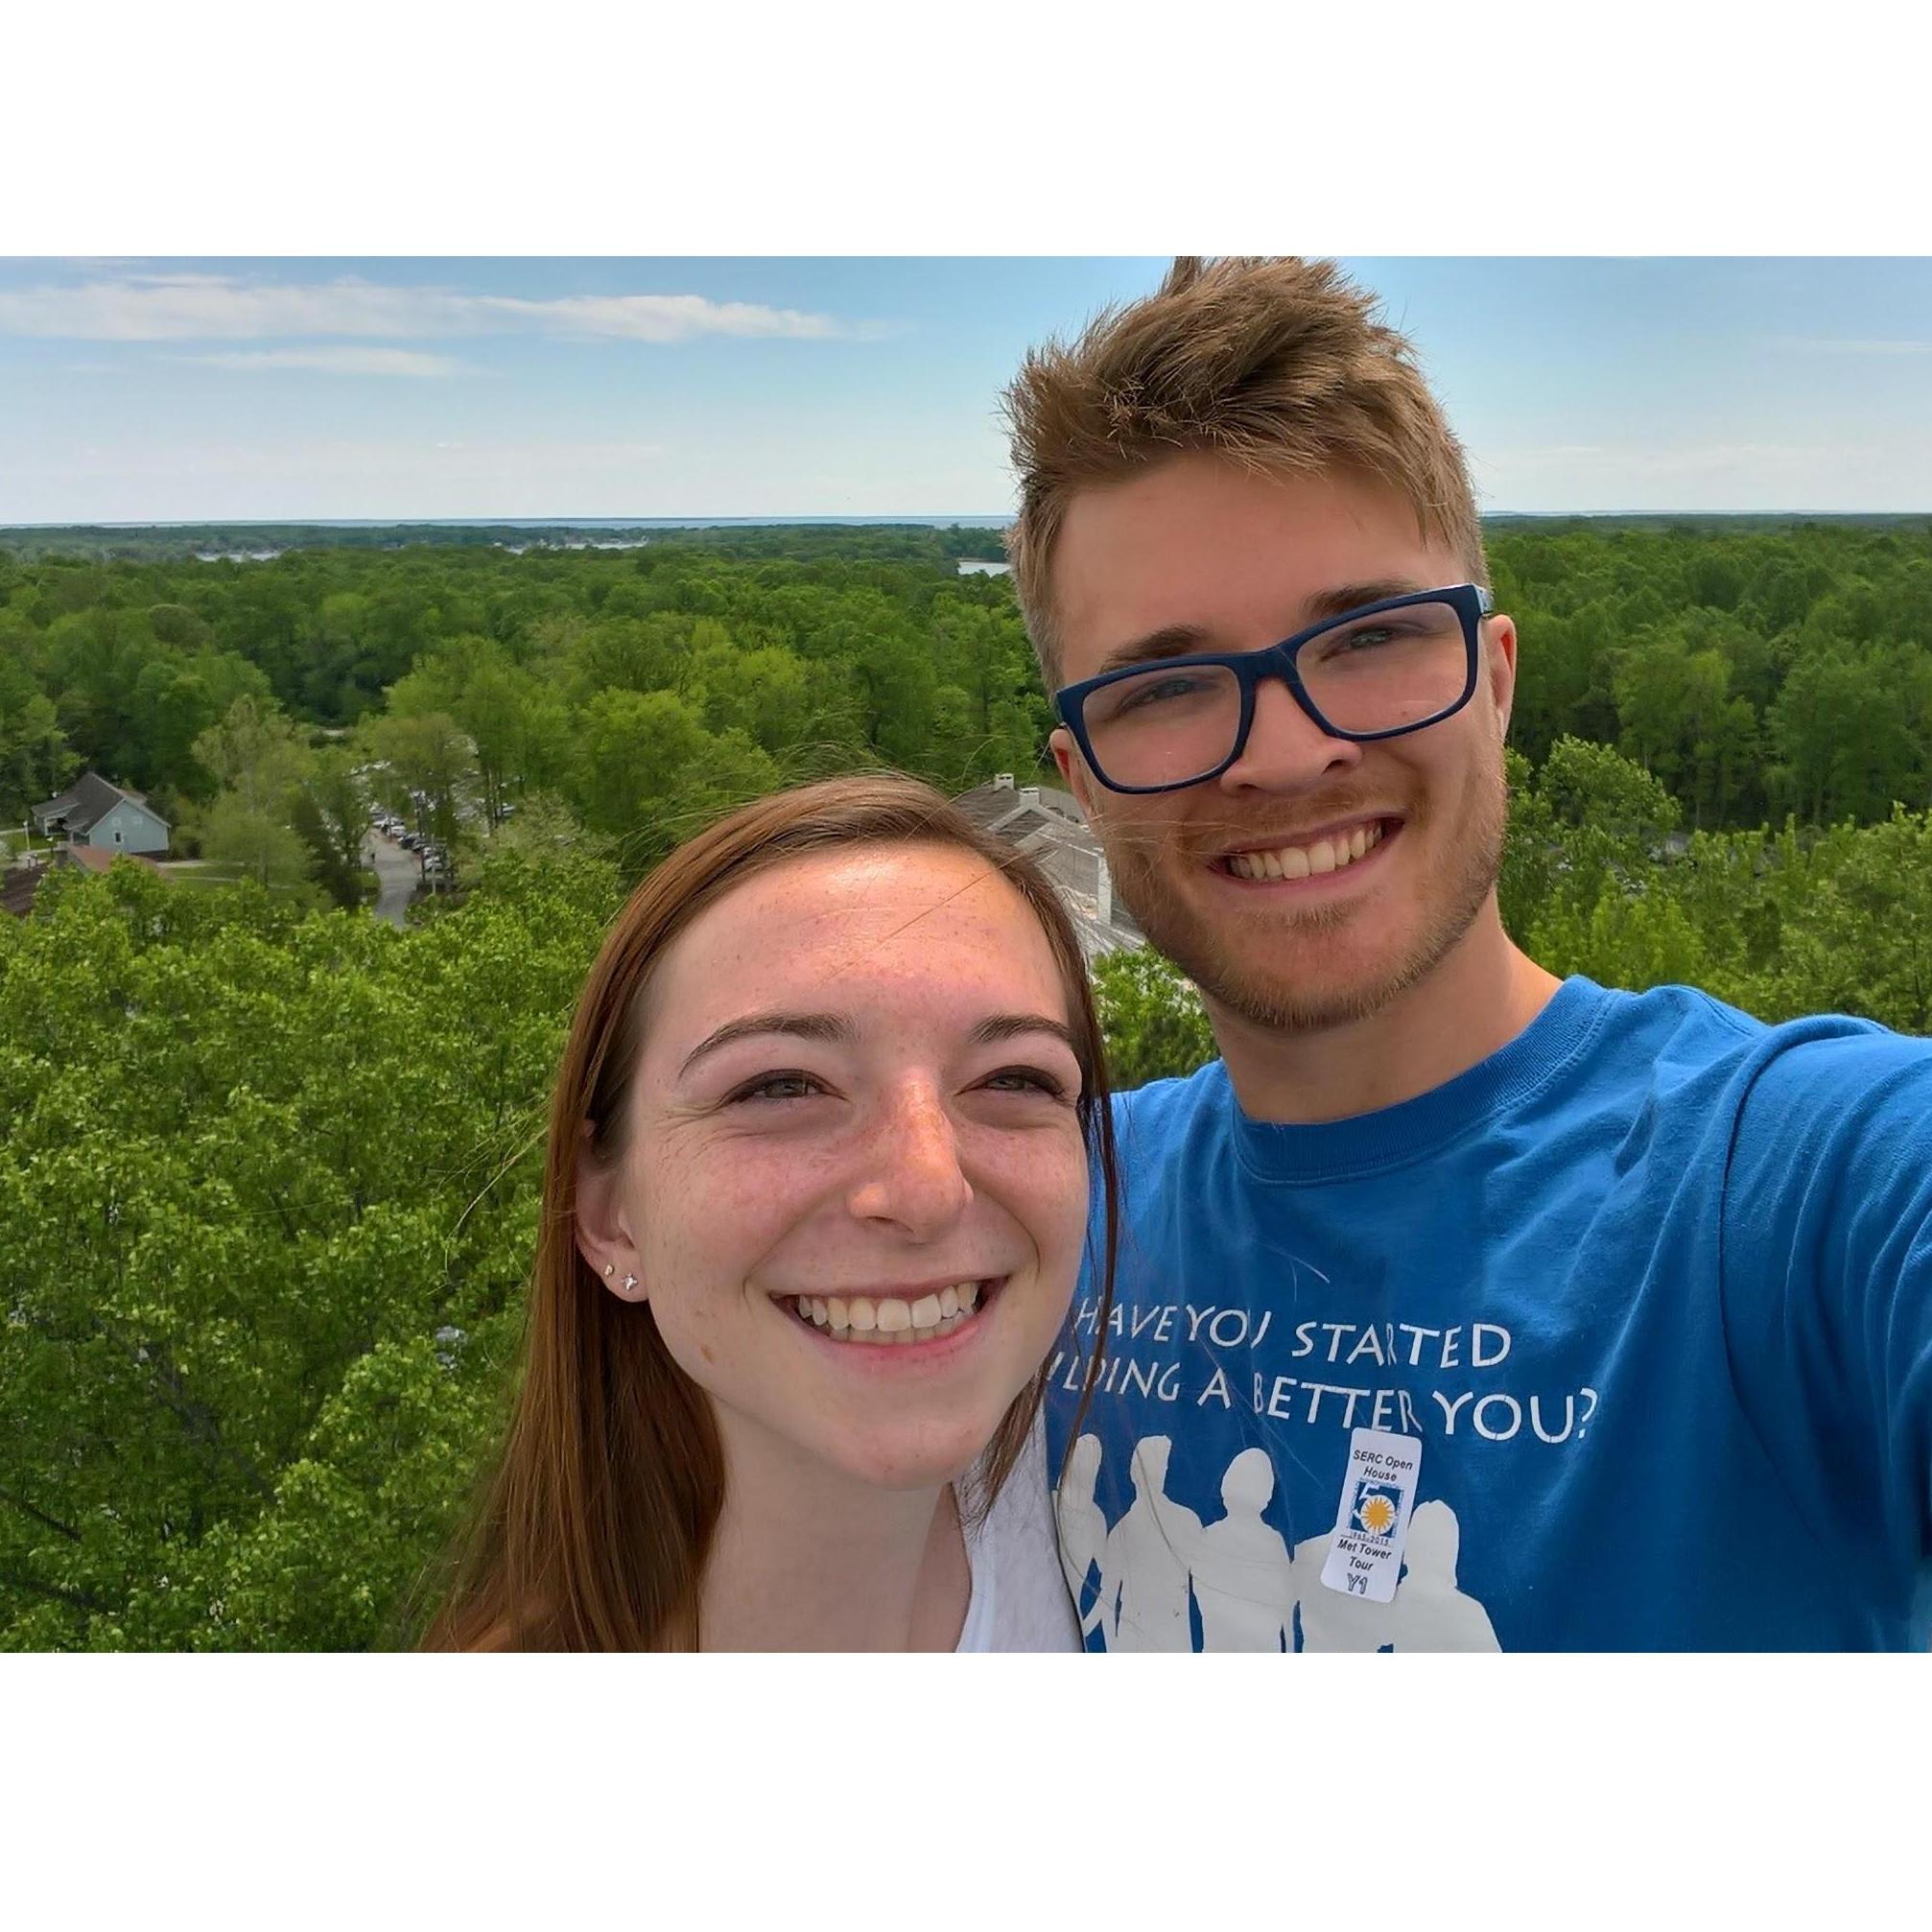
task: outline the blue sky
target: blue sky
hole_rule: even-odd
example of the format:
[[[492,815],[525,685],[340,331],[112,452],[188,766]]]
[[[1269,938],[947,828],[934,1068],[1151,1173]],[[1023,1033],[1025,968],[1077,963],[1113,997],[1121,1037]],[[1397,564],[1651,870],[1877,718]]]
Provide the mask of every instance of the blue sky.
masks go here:
[[[1155,284],[1158,258],[38,260],[0,261],[0,523],[210,519],[995,514],[1013,503],[994,398],[1027,345]],[[1489,511],[1932,510],[1932,263],[1925,260],[1442,258],[1344,259],[1415,342],[1470,455],[1482,507]]]

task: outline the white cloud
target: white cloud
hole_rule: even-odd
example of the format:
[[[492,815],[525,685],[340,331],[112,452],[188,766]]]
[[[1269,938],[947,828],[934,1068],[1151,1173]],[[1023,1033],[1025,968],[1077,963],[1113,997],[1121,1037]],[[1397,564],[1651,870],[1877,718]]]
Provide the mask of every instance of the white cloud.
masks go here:
[[[234,369],[303,369],[343,374],[388,377],[441,378],[462,372],[466,366],[453,357],[395,348],[343,346],[265,351],[232,351],[175,357],[178,361]]]
[[[433,338],[515,330],[667,343],[706,336],[807,340],[873,335],[877,331],[822,314],[686,295],[585,295],[540,299],[387,286],[351,276],[321,283],[264,283],[209,273],[140,271],[71,285],[49,284],[0,293],[0,334],[92,341],[232,341],[303,337]]]
[[[667,342],[709,335],[753,338],[829,339],[853,332],[830,317],[742,302],[718,303],[697,295],[638,295],[564,297],[545,301],[488,295],[471,298],[479,311],[533,323],[549,332]]]

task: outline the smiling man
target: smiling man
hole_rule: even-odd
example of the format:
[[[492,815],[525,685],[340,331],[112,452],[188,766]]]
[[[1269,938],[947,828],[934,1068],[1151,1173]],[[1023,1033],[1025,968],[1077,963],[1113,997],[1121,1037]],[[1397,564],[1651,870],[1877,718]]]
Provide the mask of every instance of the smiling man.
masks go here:
[[[1052,747],[1143,931],[1199,986],[1223,1056],[1188,1081],[1157,1083],[1117,1103],[1128,1189],[1109,1368],[1078,1427],[1106,1535],[1076,1583],[1094,1645],[1131,1648],[1143,1622],[1122,1609],[1185,1578],[1192,1646],[1229,1631],[1292,1648],[1923,1647],[1932,1629],[1932,1045],[1842,1017],[1768,1027],[1686,987],[1625,994],[1545,973],[1503,931],[1496,892],[1508,806],[1502,760],[1520,647],[1510,616],[1493,608],[1465,460],[1406,344],[1331,264],[1181,259],[1157,294],[1029,358],[1008,395],[1023,504],[1011,540],[1017,586],[1060,720]],[[1223,1480],[1261,1496],[1256,1449],[1273,1466],[1272,1494],[1237,1539]],[[1072,1375],[1054,1374],[1055,1466],[1079,1411]],[[1074,1326],[1097,1320],[1089,1283]]]

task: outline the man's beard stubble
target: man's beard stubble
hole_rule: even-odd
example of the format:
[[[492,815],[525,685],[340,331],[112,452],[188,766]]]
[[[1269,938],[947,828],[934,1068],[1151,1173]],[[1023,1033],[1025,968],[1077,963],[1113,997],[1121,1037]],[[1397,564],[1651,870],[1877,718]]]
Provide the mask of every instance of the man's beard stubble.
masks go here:
[[[1258,844],[1267,836],[1243,819],[1190,824],[1186,846],[1166,833],[1141,834],[1124,827],[1104,840],[1116,889],[1152,945],[1194,982],[1209,1002],[1258,1027],[1292,1033],[1318,1032],[1371,1017],[1425,978],[1467,933],[1499,878],[1508,810],[1507,788],[1499,758],[1490,776],[1477,772],[1459,835],[1443,855],[1451,868],[1441,880],[1445,892],[1426,907],[1425,923],[1406,951],[1380,971],[1338,989],[1303,987],[1270,975],[1252,954],[1267,946],[1267,931],[1259,921],[1241,952],[1222,944],[1194,916],[1169,884],[1169,871],[1204,862],[1198,853],[1211,838],[1236,834]],[[1292,916],[1294,933],[1316,942],[1341,932],[1359,915],[1355,906],[1328,904]],[[1338,799],[1331,809],[1302,814],[1305,821],[1331,822],[1360,813],[1368,803]],[[1419,799],[1404,821],[1402,838],[1424,831],[1437,814]]]

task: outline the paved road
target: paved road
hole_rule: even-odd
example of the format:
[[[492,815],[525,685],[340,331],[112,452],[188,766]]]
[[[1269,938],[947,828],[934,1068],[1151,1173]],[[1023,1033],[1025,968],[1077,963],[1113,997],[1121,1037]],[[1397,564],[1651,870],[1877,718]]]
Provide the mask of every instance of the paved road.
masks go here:
[[[416,856],[381,833],[372,831],[368,838],[371,862],[379,877],[381,889],[374,910],[374,915],[399,928],[403,926],[405,909],[421,885],[421,867]]]

